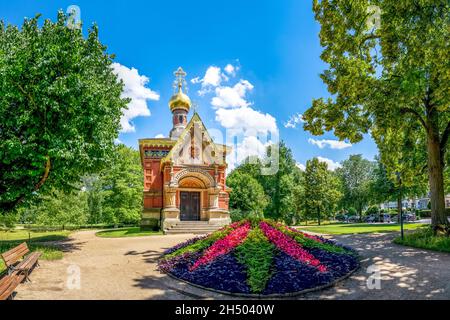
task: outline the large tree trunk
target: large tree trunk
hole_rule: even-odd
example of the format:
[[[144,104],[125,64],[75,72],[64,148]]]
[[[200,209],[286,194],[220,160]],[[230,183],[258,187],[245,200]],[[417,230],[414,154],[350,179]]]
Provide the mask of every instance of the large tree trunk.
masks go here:
[[[445,209],[444,181],[443,178],[443,161],[440,147],[440,143],[438,123],[438,113],[435,111],[428,115],[427,149],[428,151],[428,167],[430,191],[431,213],[431,223],[434,230],[438,230],[441,226],[449,224],[446,216]]]
[[[321,208],[317,208],[317,214],[318,224],[320,227],[321,223],[320,210],[320,209]]]

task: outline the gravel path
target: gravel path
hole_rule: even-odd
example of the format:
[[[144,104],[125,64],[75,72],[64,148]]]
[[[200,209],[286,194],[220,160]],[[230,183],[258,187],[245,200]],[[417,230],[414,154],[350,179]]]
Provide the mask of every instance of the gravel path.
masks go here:
[[[22,283],[17,290],[16,299],[198,299],[229,299],[230,297],[203,290],[173,279],[156,271],[156,262],[162,251],[193,236],[191,235],[177,235],[111,239],[95,237],[95,231],[83,231],[72,234],[69,240],[61,244],[66,252],[62,260],[52,261],[41,260],[41,267],[31,273],[31,283]],[[395,234],[368,234],[335,236],[334,239],[358,250],[362,257],[362,268],[349,278],[332,288],[298,297],[299,299],[450,299],[450,254],[438,253],[395,245],[391,241]],[[374,273],[367,273],[367,267],[375,265],[381,273],[380,289],[367,289],[367,278]]]

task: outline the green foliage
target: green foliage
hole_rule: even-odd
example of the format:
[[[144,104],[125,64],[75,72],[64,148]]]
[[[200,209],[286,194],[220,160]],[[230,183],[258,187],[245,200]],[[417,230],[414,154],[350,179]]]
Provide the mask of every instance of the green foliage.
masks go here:
[[[427,165],[433,209],[433,224],[449,224],[444,214],[444,189],[442,177],[450,133],[450,76],[449,23],[448,14],[450,7],[448,0],[426,1],[367,0],[355,1],[314,0],[313,8],[316,20],[321,24],[320,41],[323,48],[321,59],[330,66],[320,75],[333,98],[313,100],[312,105],[303,115],[306,122],[304,127],[317,136],[331,130],[340,139],[349,139],[351,143],[360,142],[369,131],[379,147],[381,159],[390,177],[400,172],[403,186],[410,186]],[[374,4],[379,8],[378,26],[368,23],[372,16],[371,9]]]
[[[351,155],[348,159],[342,162],[342,167],[336,170],[341,180],[343,187],[343,194],[342,201],[344,205],[355,207],[361,218],[363,209],[369,202],[369,190],[374,164],[367,160],[363,159],[361,155]]]
[[[99,42],[97,26],[90,29],[85,39],[81,30],[66,27],[67,17],[59,11],[57,22],[45,20],[41,28],[38,24],[39,16],[26,20],[21,28],[0,22],[0,120],[0,189],[0,212],[10,211],[25,199],[30,199],[39,189],[70,191],[73,183],[77,183],[83,174],[97,171],[105,166],[114,146],[113,142],[118,134],[122,109],[126,107],[128,100],[121,98],[123,84],[119,82],[111,67],[113,57],[106,53],[106,47]]]
[[[3,227],[7,229],[13,229],[18,221],[18,215],[16,214],[9,214],[7,215],[0,215],[0,230],[2,226]]]
[[[357,214],[357,210],[353,207],[349,207],[347,211],[347,214],[350,216],[356,216]]]
[[[377,215],[381,212],[380,211],[378,207],[379,206],[374,205],[373,206],[369,206],[365,212],[366,215]]]
[[[426,227],[422,229],[411,233],[405,234],[403,241],[400,236],[394,239],[394,243],[408,246],[426,249],[437,251],[446,252],[450,252],[450,237],[438,235],[434,235],[433,231],[430,227]]]
[[[341,195],[339,189],[338,183],[332,173],[328,171],[327,164],[318,160],[316,157],[307,161],[304,177],[304,205],[307,217],[316,217],[319,224],[320,224],[323,217],[330,215],[330,212],[334,210],[337,202],[338,202]]]
[[[111,167],[110,167],[101,172],[102,194],[103,192],[102,212],[103,222],[123,223],[130,224],[137,223],[140,219],[143,206],[142,196],[143,174],[140,162],[139,152],[138,152],[121,144],[116,147]]]
[[[62,190],[55,189],[45,193],[41,193],[34,203],[18,208],[20,219],[23,223],[30,223],[49,226],[61,226],[66,225],[79,226],[87,224],[115,224],[136,225],[140,220],[142,209],[142,196],[143,174],[140,164],[139,152],[122,145],[118,145],[113,150],[109,167],[104,169],[98,174],[84,176],[80,182],[70,191],[66,192]]]
[[[276,149],[279,153],[279,167],[277,173],[272,175],[259,176],[260,182],[270,200],[269,204],[266,208],[264,217],[278,219],[284,219],[285,214],[290,214],[294,209],[292,195],[293,186],[299,183],[300,172],[292,155],[292,151],[287,147],[283,141],[281,141]]]
[[[227,183],[233,190],[230,196],[230,208],[242,210],[233,212],[234,219],[238,219],[239,214],[243,217],[252,216],[262,216],[259,212],[263,211],[265,217],[282,220],[288,223],[293,223],[299,219],[301,207],[301,199],[303,192],[301,184],[302,179],[302,175],[293,158],[291,151],[282,141],[277,148],[272,147],[272,150],[278,150],[279,154],[279,169],[276,174],[270,175],[261,175],[261,169],[262,165],[260,159],[253,157],[249,157],[239,166],[232,171],[227,179]],[[247,214],[247,212],[255,212],[258,214]]]
[[[230,207],[239,210],[239,213],[234,211],[234,217],[237,214],[243,217],[254,215],[257,216],[262,216],[265,208],[268,204],[268,200],[260,183],[248,173],[243,172],[243,170],[235,170],[227,177],[227,184],[232,188],[232,192],[230,194]]]
[[[75,225],[82,225],[87,222],[86,209],[86,200],[85,193],[80,191],[65,192],[60,190],[52,190],[52,191],[40,196],[38,202],[29,206],[23,207],[19,209],[20,214],[33,222],[40,225],[52,226]]]
[[[264,290],[271,275],[271,266],[273,258],[274,249],[274,245],[269,242],[263,233],[259,228],[253,228],[248,234],[246,239],[243,244],[239,245],[235,250],[235,254],[239,262],[246,266],[248,275],[247,282],[253,293],[260,293]]]

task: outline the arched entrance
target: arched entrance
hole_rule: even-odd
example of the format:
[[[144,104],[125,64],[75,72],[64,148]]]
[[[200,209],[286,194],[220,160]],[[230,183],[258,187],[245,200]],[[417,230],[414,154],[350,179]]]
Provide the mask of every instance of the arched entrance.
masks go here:
[[[179,196],[180,220],[183,221],[197,221],[201,220],[201,214],[202,192],[207,190],[207,186],[205,184],[202,180],[195,176],[191,176],[187,175],[182,178],[178,183]]]

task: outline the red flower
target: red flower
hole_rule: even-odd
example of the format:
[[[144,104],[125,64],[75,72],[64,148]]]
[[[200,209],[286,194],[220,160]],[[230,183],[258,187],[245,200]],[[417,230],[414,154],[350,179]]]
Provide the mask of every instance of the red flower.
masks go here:
[[[311,254],[305,250],[293,239],[286,235],[282,232],[274,228],[265,222],[261,222],[260,225],[261,230],[264,232],[265,236],[281,250],[292,257],[304,263],[309,264],[316,267],[321,272],[326,272],[327,270],[326,266],[321,265],[320,261]]]
[[[194,271],[196,269],[200,266],[211,262],[218,257],[224,255],[228,253],[237,246],[241,244],[246,238],[251,226],[248,221],[241,226],[232,231],[229,235],[217,241],[210,247],[206,250],[202,257],[195,262],[190,269],[190,271]]]

